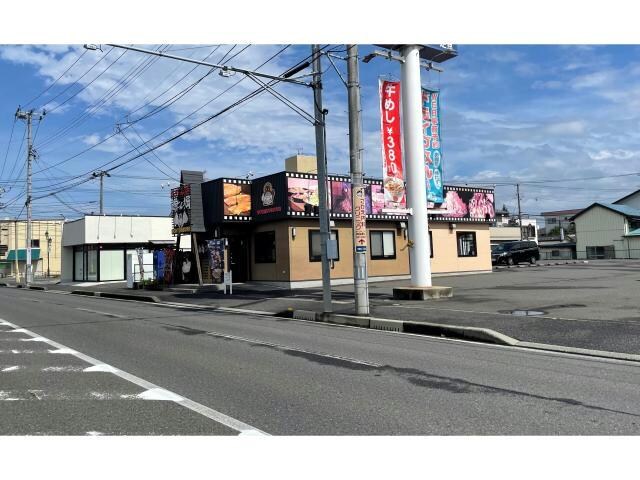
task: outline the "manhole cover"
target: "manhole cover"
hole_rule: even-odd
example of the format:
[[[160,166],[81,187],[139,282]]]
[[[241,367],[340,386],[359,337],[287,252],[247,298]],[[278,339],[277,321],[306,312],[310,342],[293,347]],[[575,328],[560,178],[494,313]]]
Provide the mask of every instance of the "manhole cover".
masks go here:
[[[510,312],[510,313],[515,316],[535,316],[542,315],[546,312],[535,310],[514,310]]]

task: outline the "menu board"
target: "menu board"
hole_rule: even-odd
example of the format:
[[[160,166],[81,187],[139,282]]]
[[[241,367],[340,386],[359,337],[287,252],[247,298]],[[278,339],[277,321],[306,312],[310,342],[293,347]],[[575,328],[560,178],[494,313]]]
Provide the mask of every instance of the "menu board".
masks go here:
[[[235,183],[223,182],[223,190],[224,216],[251,216],[251,186],[249,183],[237,184]]]
[[[288,206],[289,212],[298,215],[317,215],[319,210],[318,180],[314,178],[300,178],[288,177]]]
[[[331,186],[331,214],[351,214],[352,210],[351,185],[350,181],[333,180],[330,182]]]
[[[485,220],[495,219],[494,193],[490,190],[465,188],[466,187],[445,187],[445,196],[444,201],[437,212],[441,216],[449,218]]]

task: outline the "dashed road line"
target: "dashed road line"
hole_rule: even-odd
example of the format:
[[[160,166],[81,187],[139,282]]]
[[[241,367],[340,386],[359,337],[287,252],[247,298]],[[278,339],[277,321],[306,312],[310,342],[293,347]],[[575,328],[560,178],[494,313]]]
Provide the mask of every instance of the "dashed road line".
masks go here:
[[[266,432],[204,405],[187,398],[122,370],[113,367],[113,374],[145,389],[146,390],[135,397],[145,400],[153,400],[157,399],[175,402],[180,405],[240,433],[240,435],[268,435]],[[109,367],[105,363],[52,340],[45,338],[46,342],[56,350],[49,350],[50,353],[59,354],[70,354],[94,366],[102,368]],[[0,391],[0,400],[12,400],[17,399],[8,392]],[[0,318],[0,325],[6,325],[18,329],[22,328],[12,323]],[[23,329],[25,334],[35,338],[44,338],[29,330]]]
[[[119,318],[124,319],[126,319],[131,318],[130,317],[109,312],[100,311],[96,310],[79,307],[73,307],[77,310],[91,313],[105,316]]]

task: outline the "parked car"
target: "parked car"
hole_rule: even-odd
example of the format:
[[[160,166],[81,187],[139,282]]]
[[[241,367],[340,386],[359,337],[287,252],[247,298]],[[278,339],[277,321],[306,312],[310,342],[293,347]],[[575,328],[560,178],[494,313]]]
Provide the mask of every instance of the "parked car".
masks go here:
[[[533,241],[519,241],[515,242],[509,242],[496,245],[492,248],[492,265],[498,265],[503,264],[508,265],[512,265],[524,262],[528,262],[534,265],[540,258],[540,253],[537,243]]]

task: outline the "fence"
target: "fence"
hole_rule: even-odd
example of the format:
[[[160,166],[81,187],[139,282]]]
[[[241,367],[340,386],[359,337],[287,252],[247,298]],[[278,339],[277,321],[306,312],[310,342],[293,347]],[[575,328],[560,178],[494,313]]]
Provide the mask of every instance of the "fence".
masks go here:
[[[576,252],[577,259],[585,259],[589,260],[602,259],[631,259],[640,260],[640,249],[618,249],[602,247],[587,247],[587,250],[580,250]]]

